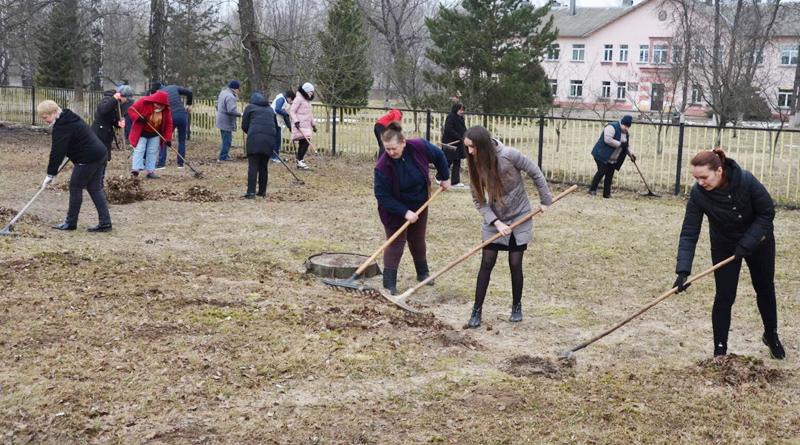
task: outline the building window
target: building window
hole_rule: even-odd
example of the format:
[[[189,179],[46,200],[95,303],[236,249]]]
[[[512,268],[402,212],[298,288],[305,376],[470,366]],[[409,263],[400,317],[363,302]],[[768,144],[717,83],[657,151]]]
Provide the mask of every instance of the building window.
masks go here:
[[[764,65],[763,64],[763,50],[759,51],[760,50],[754,50],[753,53],[753,63],[758,66]]]
[[[546,60],[555,61],[559,60],[560,56],[560,45],[557,43],[553,43],[548,46],[548,48],[546,58]]]
[[[682,53],[682,48],[679,46],[673,46],[672,51],[672,64],[679,65],[682,63],[683,54]]]
[[[696,84],[692,86],[691,101],[693,104],[697,104],[701,102],[703,97],[702,94],[702,90],[700,86]]]
[[[652,60],[653,64],[667,64],[668,49],[668,45],[654,45],[653,50],[653,55]]]
[[[628,62],[628,45],[620,45],[619,54],[619,62],[626,63]]]
[[[601,98],[605,99],[609,99],[611,96],[611,82],[607,81],[603,81],[602,83],[601,90]]]
[[[575,61],[584,61],[585,55],[585,45],[581,44],[574,44],[572,47],[572,60]]]
[[[549,81],[551,89],[552,96],[556,97],[557,95],[557,85],[558,87],[557,79],[549,79]]]
[[[781,48],[781,54],[780,65],[788,66],[793,65],[797,65],[798,57],[798,46],[785,46]]]
[[[583,80],[571,80],[570,83],[570,97],[582,97]]]
[[[792,90],[791,88],[779,88],[778,95],[778,108],[783,108],[787,109],[791,107],[793,99]]]
[[[705,53],[705,49],[702,45],[698,45],[694,47],[693,51],[692,62],[695,64],[702,64],[704,63]]]
[[[617,85],[616,99],[625,99],[626,97],[626,92],[627,86],[625,82],[618,82]]]
[[[613,58],[613,45],[604,45],[603,62],[612,62]]]
[[[639,55],[638,62],[641,63],[647,63],[649,60],[649,45],[640,45],[639,48]]]

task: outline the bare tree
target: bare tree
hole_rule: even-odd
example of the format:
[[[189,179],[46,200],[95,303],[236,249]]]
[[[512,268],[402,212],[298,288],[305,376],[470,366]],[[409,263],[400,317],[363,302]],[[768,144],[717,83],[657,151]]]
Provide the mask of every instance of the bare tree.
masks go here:
[[[151,0],[148,47],[148,61],[147,66],[150,83],[160,80],[164,77],[166,71],[165,54],[166,50],[165,41],[167,26],[166,0]]]
[[[259,30],[259,23],[256,17],[253,0],[239,0],[239,20],[241,28],[241,44],[245,70],[248,80],[245,91],[245,97],[247,97],[253,92],[264,92],[267,86],[267,82],[265,76],[264,59],[267,54],[264,42],[262,42],[262,36]]]
[[[103,23],[104,19],[102,14],[103,4],[103,0],[91,0],[90,5],[90,21],[91,25],[89,37],[90,39],[90,58],[89,62],[90,76],[90,89],[96,91],[102,89],[103,72],[103,52],[104,44]]]

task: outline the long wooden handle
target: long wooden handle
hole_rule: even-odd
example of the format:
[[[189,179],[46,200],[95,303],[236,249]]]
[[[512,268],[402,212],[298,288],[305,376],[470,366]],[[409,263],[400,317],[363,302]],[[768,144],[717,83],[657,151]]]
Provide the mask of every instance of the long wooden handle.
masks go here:
[[[385,243],[379,247],[377,251],[370,257],[358,268],[354,274],[357,276],[364,272],[369,265],[401,234],[408,228],[411,223],[410,221],[406,221],[391,237],[387,239]],[[430,197],[415,213],[419,216],[439,194],[444,189],[440,187]]]
[[[166,143],[167,141],[161,133],[148,121],[147,123],[150,128]],[[180,157],[183,162],[188,164],[184,156],[181,155],[175,148],[170,146],[171,149]],[[144,118],[144,116],[136,109],[132,107],[131,107],[140,117]],[[197,170],[193,169],[190,165],[189,167],[195,172],[198,173]]]
[[[631,159],[631,160],[636,168],[648,191],[648,192],[653,193],[643,175],[635,160]]]
[[[569,352],[574,352],[584,348],[618,329],[654,306],[664,300],[678,291],[678,287],[674,287],[667,291],[648,304],[639,309],[638,311],[633,314],[606,331],[569,350]],[[735,254],[701,273],[689,278],[686,282],[686,284],[690,284],[699,279],[713,272],[736,259]]]
[[[401,298],[407,298],[408,296],[424,286],[429,282],[437,278],[451,269],[478,251],[505,235],[498,233],[479,245],[475,247],[452,262],[439,271],[422,281],[412,288],[401,295]],[[541,207],[537,209],[509,226],[511,230],[530,219],[537,214],[541,212]],[[554,198],[552,203],[554,203],[578,189],[578,185],[574,185]]]

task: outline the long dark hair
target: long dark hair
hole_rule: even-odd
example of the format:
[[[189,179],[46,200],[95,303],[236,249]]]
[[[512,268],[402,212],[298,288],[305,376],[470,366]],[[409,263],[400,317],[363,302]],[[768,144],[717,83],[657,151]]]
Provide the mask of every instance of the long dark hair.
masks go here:
[[[450,113],[455,114],[460,110],[464,108],[464,105],[460,103],[455,103],[452,107]]]
[[[488,130],[481,125],[471,127],[465,134],[463,138],[470,139],[474,147],[475,155],[468,154],[467,159],[469,170],[470,181],[479,204],[496,203],[503,206],[502,196],[505,192],[498,168],[498,159],[495,145]]]
[[[720,167],[724,167],[727,158],[724,151],[720,148],[716,148],[711,150],[706,150],[696,155],[689,163],[693,166],[707,166],[710,170],[715,171],[720,168]],[[723,188],[729,183],[724,168],[722,170],[722,181],[719,188]]]

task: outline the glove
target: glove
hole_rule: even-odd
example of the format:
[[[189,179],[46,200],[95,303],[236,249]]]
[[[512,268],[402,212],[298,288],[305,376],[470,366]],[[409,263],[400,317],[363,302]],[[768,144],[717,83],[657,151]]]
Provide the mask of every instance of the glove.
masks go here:
[[[118,127],[122,129],[124,129],[126,125],[125,120],[119,120],[118,123]]]
[[[138,117],[136,121],[143,124],[147,123],[147,119],[141,116],[139,117]]]
[[[172,146],[171,141],[165,141],[165,145],[166,147],[170,147]]]
[[[635,155],[631,154],[629,155],[632,161],[635,162],[636,162],[637,158]]]
[[[121,94],[118,92],[117,92],[113,95],[114,99],[115,99],[119,101],[121,100]]]
[[[43,181],[42,186],[42,187],[46,187],[52,181],[54,177],[53,175],[47,175]]]
[[[676,280],[672,287],[678,287],[677,293],[680,293],[687,289],[692,283],[686,284],[689,273],[685,272],[679,272]]]
[[[300,123],[298,122],[295,123],[295,129],[296,127],[299,131],[301,127],[300,128]]]
[[[622,141],[620,147],[623,149],[627,149],[629,145],[627,141],[623,142]]]
[[[315,134],[317,131],[317,127],[314,125],[312,125],[312,129]]]
[[[735,252],[735,256],[737,260],[739,260],[746,257],[750,255],[750,252],[742,246],[741,245],[737,245]]]

